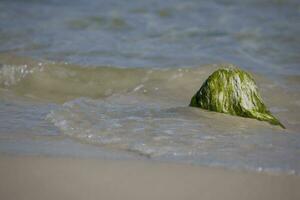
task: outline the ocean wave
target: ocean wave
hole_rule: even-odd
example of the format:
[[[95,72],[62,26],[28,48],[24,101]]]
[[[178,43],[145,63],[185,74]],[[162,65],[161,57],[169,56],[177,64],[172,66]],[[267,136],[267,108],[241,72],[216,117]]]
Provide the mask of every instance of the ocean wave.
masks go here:
[[[26,112],[10,113],[15,104],[2,112],[3,116],[10,115],[17,118],[27,118],[28,122],[46,120],[45,125],[63,138],[67,138],[87,144],[99,146],[109,149],[140,155],[147,158],[158,160],[169,160],[188,163],[225,166],[231,168],[253,169],[259,171],[274,169],[295,173],[299,173],[299,124],[298,119],[299,111],[298,100],[299,95],[293,91],[285,90],[265,78],[254,73],[271,110],[282,119],[287,126],[286,130],[252,119],[242,118],[188,107],[191,97],[199,88],[207,76],[220,65],[210,65],[191,68],[173,68],[161,69],[125,68],[110,66],[83,66],[64,63],[45,61],[38,61],[17,57],[0,55],[0,92],[8,91],[12,99],[17,99],[21,101],[20,105],[27,107],[23,97],[29,97],[30,105]],[[36,108],[36,97],[47,102],[39,102],[45,107],[44,111]],[[49,100],[53,106],[48,106]],[[8,103],[10,97],[6,96]]]
[[[219,125],[212,126],[211,120],[212,116],[209,112],[201,111],[196,112],[186,106],[179,106],[175,104],[158,101],[138,95],[114,95],[105,99],[94,100],[87,98],[80,98],[64,103],[63,106],[56,110],[52,110],[47,116],[47,120],[49,120],[67,136],[90,144],[103,145],[132,152],[136,152],[149,157],[155,157],[169,155],[184,156],[190,156],[204,152],[208,145],[214,145],[209,141],[215,141],[222,138],[225,134],[240,136],[241,133],[246,133],[246,120],[242,122],[236,122],[237,118],[229,116],[214,116]],[[248,120],[255,127],[260,127],[259,122]],[[236,126],[233,130],[233,120]],[[214,132],[213,136],[210,132]]]
[[[81,97],[101,98],[120,93],[142,93],[146,95],[154,95],[158,98],[163,97],[167,97],[171,99],[182,98],[182,91],[187,93],[186,97],[190,97],[195,90],[197,90],[206,75],[206,76],[217,66],[213,65],[209,66],[204,66],[197,68],[174,68],[160,69],[126,68],[107,66],[89,67],[62,63],[48,62],[22,62],[26,64],[19,64],[3,63],[0,69],[0,87],[11,90],[20,95],[28,95],[56,102],[62,102],[76,98]]]
[[[261,172],[280,172],[295,173],[299,172],[298,158],[299,152],[295,151],[299,146],[299,140],[298,135],[291,132],[282,135],[282,129],[276,129],[267,124],[251,119],[247,119],[190,108],[186,106],[158,100],[140,95],[126,94],[128,95],[113,95],[104,99],[79,98],[65,103],[60,107],[51,111],[45,118],[58,128],[64,136],[83,143],[131,153],[155,160],[167,160],[181,162],[241,169],[253,170]]]

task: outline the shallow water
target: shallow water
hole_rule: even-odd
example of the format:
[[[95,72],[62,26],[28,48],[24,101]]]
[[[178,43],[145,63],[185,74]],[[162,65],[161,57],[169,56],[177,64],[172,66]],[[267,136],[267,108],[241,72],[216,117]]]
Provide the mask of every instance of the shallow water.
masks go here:
[[[49,154],[58,155],[58,149],[68,155],[95,155],[95,151],[108,157],[138,158],[162,161],[171,161],[232,168],[300,174],[300,87],[299,61],[300,5],[297,1],[230,1],[109,1],[57,1],[53,0],[35,1],[0,1],[0,85],[0,151],[7,153]],[[264,122],[221,114],[188,107],[190,99],[199,88],[206,77],[219,67],[220,63],[233,63],[249,71],[254,75],[266,104],[288,129],[283,129]]]

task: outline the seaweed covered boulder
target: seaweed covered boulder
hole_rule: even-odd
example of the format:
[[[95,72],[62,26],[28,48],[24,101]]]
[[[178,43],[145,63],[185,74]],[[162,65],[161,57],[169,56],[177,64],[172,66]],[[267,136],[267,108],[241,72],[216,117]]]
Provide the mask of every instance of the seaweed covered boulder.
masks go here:
[[[278,125],[285,128],[270,112],[267,108],[263,102],[261,97],[258,91],[256,84],[254,80],[250,74],[235,67],[228,67],[219,69],[210,75],[206,81],[203,84],[197,93],[191,98],[190,106],[197,107],[212,111],[250,118],[254,118],[262,121],[266,121],[274,125]]]

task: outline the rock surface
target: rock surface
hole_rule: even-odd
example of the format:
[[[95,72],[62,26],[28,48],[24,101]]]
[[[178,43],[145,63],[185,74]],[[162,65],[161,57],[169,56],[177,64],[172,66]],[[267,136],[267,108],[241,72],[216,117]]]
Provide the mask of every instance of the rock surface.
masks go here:
[[[262,121],[266,121],[274,125],[278,125],[285,128],[270,112],[267,108],[263,102],[261,97],[258,91],[256,84],[254,80],[250,74],[234,67],[228,67],[219,69],[209,76],[207,80],[203,84],[197,93],[191,98],[190,106],[195,107],[199,107],[207,110],[230,114],[233,115],[250,118],[254,118]]]

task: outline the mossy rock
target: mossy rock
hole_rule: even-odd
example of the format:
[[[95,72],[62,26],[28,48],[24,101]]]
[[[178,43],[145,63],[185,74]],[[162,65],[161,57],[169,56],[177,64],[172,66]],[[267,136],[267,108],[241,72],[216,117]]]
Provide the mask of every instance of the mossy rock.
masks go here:
[[[229,114],[237,116],[252,118],[263,121],[266,121],[274,125],[278,125],[285,128],[270,112],[264,104],[260,95],[258,89],[254,80],[250,74],[235,67],[228,67],[219,69],[209,76],[207,80],[203,84],[197,93],[191,98],[190,106],[197,107],[212,111]]]

